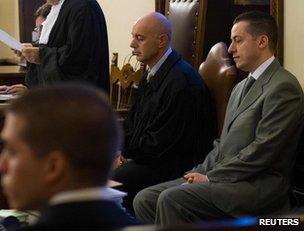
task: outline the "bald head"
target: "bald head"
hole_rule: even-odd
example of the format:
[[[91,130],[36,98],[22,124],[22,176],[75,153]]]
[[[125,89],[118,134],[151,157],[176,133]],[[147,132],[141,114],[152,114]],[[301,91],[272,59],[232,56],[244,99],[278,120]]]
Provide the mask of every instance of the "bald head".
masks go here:
[[[132,30],[132,35],[133,39],[130,45],[133,49],[133,54],[136,55],[138,61],[142,62],[147,64],[151,69],[163,55],[167,50],[170,46],[171,36],[172,28],[171,30],[171,25],[167,18],[163,15],[159,13],[153,12],[139,18],[135,23]]]
[[[136,24],[142,24],[146,26],[151,32],[153,32],[158,35],[164,34],[168,36],[170,42],[171,38],[172,29],[171,24],[167,18],[162,14],[157,12],[153,12],[139,18],[135,23]]]

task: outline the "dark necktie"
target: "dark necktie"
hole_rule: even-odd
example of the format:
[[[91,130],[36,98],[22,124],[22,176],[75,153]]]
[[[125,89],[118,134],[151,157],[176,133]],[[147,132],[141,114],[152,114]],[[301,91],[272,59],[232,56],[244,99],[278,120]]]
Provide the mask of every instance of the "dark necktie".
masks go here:
[[[242,92],[241,97],[241,101],[242,101],[248,92],[255,81],[255,79],[251,76],[250,75],[247,79]]]

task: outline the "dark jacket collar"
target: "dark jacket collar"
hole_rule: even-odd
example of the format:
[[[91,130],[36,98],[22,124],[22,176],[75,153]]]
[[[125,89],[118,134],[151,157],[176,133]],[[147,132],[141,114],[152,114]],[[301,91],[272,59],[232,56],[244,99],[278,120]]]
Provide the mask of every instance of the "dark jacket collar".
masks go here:
[[[165,61],[160,67],[153,78],[150,83],[153,90],[156,91],[160,86],[166,77],[168,73],[171,69],[177,62],[181,60],[181,57],[174,49]]]
[[[94,200],[90,201],[85,201],[64,203],[50,206],[41,211],[41,215],[36,224],[39,225],[63,225],[72,224],[84,226],[92,225],[97,226],[110,226],[107,228],[121,228],[122,226],[133,225],[139,224],[136,220],[128,214],[116,203],[111,201],[103,200]]]

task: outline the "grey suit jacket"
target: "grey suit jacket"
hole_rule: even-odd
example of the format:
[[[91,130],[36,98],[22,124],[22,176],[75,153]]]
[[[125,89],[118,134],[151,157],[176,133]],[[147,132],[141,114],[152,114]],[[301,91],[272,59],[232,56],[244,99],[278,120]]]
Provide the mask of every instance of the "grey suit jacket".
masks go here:
[[[210,181],[208,185],[213,203],[220,209],[233,216],[248,214],[267,214],[286,211],[290,208],[289,198],[291,170],[293,166],[295,157],[295,151],[303,124],[303,91],[296,78],[280,66],[279,62],[275,60],[255,82],[241,103],[240,98],[245,81],[240,82],[233,90],[228,105],[223,129],[220,139],[214,142],[214,148],[208,155],[204,162],[192,170],[206,174]]]

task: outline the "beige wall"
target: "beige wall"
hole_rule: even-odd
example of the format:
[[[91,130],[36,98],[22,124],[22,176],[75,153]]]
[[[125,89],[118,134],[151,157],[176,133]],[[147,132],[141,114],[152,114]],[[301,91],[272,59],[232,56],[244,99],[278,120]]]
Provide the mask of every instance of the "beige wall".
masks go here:
[[[0,29],[1,29],[5,31],[15,38],[19,39],[19,28],[18,7],[18,0],[0,0]],[[0,43],[0,59],[7,58],[15,57],[15,56],[12,52],[7,46]]]
[[[294,74],[299,80],[304,89],[304,13],[303,15],[304,9],[304,0],[285,0],[284,3],[284,31],[285,29],[284,36],[284,64],[285,68]]]
[[[113,52],[119,52],[119,66],[121,67],[124,57],[131,53],[131,49],[129,46],[131,39],[131,32],[132,26],[136,19],[141,16],[147,13],[155,10],[155,5],[154,0],[98,0],[104,12],[106,18],[108,31],[109,40],[110,60]]]

